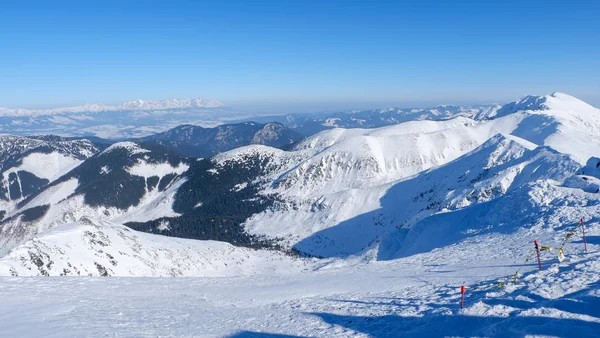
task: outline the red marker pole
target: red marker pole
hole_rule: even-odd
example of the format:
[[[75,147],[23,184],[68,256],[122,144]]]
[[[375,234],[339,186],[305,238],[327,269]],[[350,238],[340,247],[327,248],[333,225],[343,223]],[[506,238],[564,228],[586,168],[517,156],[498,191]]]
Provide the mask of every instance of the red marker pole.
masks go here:
[[[580,219],[582,231],[584,244],[584,249],[587,254],[587,247],[585,231],[584,220],[583,218]]]
[[[461,309],[465,308],[464,307],[464,298],[466,289],[464,285],[462,285],[461,288]]]
[[[537,256],[539,270],[542,270],[541,262],[540,257],[539,246],[537,240],[534,240],[534,243]]]

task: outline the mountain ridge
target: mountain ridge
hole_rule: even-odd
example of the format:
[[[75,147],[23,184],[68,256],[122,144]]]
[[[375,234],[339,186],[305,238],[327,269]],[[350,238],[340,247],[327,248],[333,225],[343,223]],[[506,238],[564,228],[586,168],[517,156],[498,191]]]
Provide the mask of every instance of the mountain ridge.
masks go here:
[[[590,178],[590,168],[579,174],[585,154],[600,152],[600,140],[595,137],[598,110],[562,93],[540,98],[527,97],[504,106],[523,107],[503,116],[456,116],[450,119],[421,119],[378,128],[329,129],[307,138],[287,150],[255,144],[233,149],[209,158],[198,159],[178,155],[162,146],[128,141],[114,144],[93,156],[24,202],[0,223],[0,239],[6,251],[17,247],[41,233],[85,217],[126,225],[135,230],[175,237],[226,241],[235,245],[256,248],[267,247],[314,256],[345,259],[355,256],[368,260],[387,260],[436,248],[424,245],[411,246],[408,240],[419,244],[427,234],[419,229],[435,229],[431,219],[445,220],[444,231],[449,231],[456,217],[475,217],[469,212],[491,213],[485,205],[513,206],[509,200],[517,195],[519,202],[531,207],[529,214],[541,213],[545,205],[560,205],[560,200],[599,189]],[[529,195],[543,195],[545,189],[553,192],[555,201],[528,202]],[[448,245],[471,237],[462,235],[449,236],[434,243]],[[582,149],[577,141],[587,140],[592,145]],[[516,224],[508,229],[521,229]],[[508,222],[497,214],[496,219]],[[184,131],[192,127],[182,126]]]
[[[252,144],[261,144],[281,148],[289,147],[304,138],[301,135],[279,123],[275,122],[271,122],[263,124],[252,122],[243,122],[232,124],[226,124],[211,128],[205,128],[200,126],[190,125],[181,125],[172,129],[145,137],[136,139],[132,141],[161,144],[175,150],[186,156],[201,157],[209,157],[221,152],[233,149],[242,146]]]
[[[91,104],[86,104],[78,106],[52,108],[48,109],[42,109],[6,108],[0,107],[0,116],[32,116],[77,113],[92,113],[114,111],[138,111],[145,110],[149,111],[178,109],[195,108],[215,108],[224,106],[221,102],[214,100],[207,100],[198,98],[180,100],[176,99],[152,101],[138,100],[124,102],[123,104],[117,105]]]

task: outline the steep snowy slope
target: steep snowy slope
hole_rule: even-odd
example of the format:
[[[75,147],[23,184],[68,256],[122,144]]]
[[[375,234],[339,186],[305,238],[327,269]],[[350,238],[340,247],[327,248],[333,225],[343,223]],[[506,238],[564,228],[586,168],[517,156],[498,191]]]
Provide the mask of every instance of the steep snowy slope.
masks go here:
[[[578,170],[583,156],[600,151],[600,142],[594,132],[599,114],[597,109],[567,95],[558,93],[544,97],[529,97],[504,106],[491,116],[481,116],[481,121],[460,118],[444,121],[415,121],[373,130],[334,130],[320,133],[304,141],[292,152],[274,154],[273,162],[282,164],[276,175],[275,183],[264,192],[277,194],[280,198],[274,206],[248,220],[245,227],[250,233],[285,239],[281,243],[305,252],[322,256],[356,254],[395,227],[409,227],[422,218],[440,212],[463,208],[474,203],[485,202],[503,196],[509,191],[538,180],[563,182]],[[240,150],[221,155],[219,159],[239,156]],[[588,147],[579,146],[577,141],[585,139],[592,144]],[[460,157],[481,144],[485,144],[473,153]],[[291,155],[296,156],[296,161],[288,160]]]
[[[2,182],[0,186],[0,209],[3,214],[11,210],[19,202],[30,196],[75,167],[100,150],[88,140],[70,140],[30,138],[8,135],[0,135],[0,170]]]
[[[0,242],[0,275],[219,276],[215,279],[41,279],[5,277],[0,288],[0,296],[8,310],[0,312],[0,336],[35,336],[40,332],[57,332],[56,336],[105,336],[107,327],[132,336],[187,336],[196,335],[244,337],[267,336],[379,337],[401,334],[414,337],[458,336],[595,336],[600,329],[600,223],[600,158],[582,159],[597,150],[597,111],[564,94],[543,97],[529,97],[473,119],[465,117],[441,121],[415,121],[377,129],[334,129],[312,136],[290,151],[256,145],[236,149],[209,159],[189,159],[134,143],[120,143],[89,159],[23,202],[21,208],[0,225],[0,237],[16,239],[7,246]],[[213,238],[250,246],[257,238],[327,259],[295,260],[274,251],[255,251],[219,242],[194,241],[140,233],[106,220],[119,220],[144,231],[191,238]],[[533,240],[550,249],[541,251],[542,271],[538,271]],[[462,285],[467,287],[464,310],[460,305]],[[582,238],[580,218],[585,220],[587,239]],[[558,248],[564,248],[565,261],[557,260]],[[103,220],[84,218],[89,214]]]
[[[321,195],[315,200],[300,200],[292,196],[265,212],[254,216],[245,224],[250,232],[285,238],[288,245],[293,245],[298,250],[320,256],[342,256],[360,253],[381,236],[400,227],[409,227],[420,220],[436,213],[460,209],[473,204],[488,202],[530,182],[549,179],[563,181],[580,167],[576,162],[548,148],[538,148],[531,150],[498,134],[475,150],[447,164],[406,179],[369,188],[347,190],[335,193]]]
[[[124,142],[114,144],[100,153],[88,159],[41,190],[20,203],[19,207],[8,212],[0,227],[0,249],[4,251],[30,237],[54,226],[75,221],[84,216],[96,217],[103,219],[114,219],[120,217],[119,221],[126,221],[130,218],[145,220],[177,215],[172,209],[173,196],[178,188],[186,180],[181,176],[189,167],[188,160],[162,147],[154,147],[144,148],[133,142]]]
[[[600,114],[600,110],[574,97],[561,93],[555,93],[547,96],[528,96],[506,105],[499,109],[495,118],[517,114],[525,114],[525,118],[511,134],[530,141],[536,144],[549,146],[560,152],[571,155],[583,165],[591,157],[600,154]]]
[[[226,241],[238,245],[253,247],[269,247],[271,240],[247,234],[240,225],[250,216],[264,210],[274,202],[275,197],[261,194],[260,190],[268,181],[268,172],[260,156],[248,156],[241,159],[241,164],[235,163],[220,165],[209,159],[195,159],[183,157],[162,146],[141,145],[131,142],[120,142],[109,147],[99,154],[90,158],[40,191],[20,203],[18,208],[12,210],[0,224],[0,252],[5,252],[39,233],[62,224],[74,222],[85,216],[124,224],[137,230],[165,235],[189,238]]]
[[[311,195],[336,192],[347,189],[369,187],[411,176],[424,170],[444,164],[472,150],[497,133],[510,131],[518,121],[518,117],[511,116],[500,121],[477,123],[469,119],[461,118],[440,122],[425,121],[413,122],[371,130],[358,129],[350,130],[335,130],[317,135],[299,145],[297,149],[308,149],[318,152],[278,179],[276,186],[280,188],[301,188],[300,193],[304,194],[308,191]],[[288,189],[289,193],[294,194],[299,192]]]
[[[43,331],[50,337],[105,337],[108,332],[126,336],[194,336],[201,332],[205,337],[387,337],[398,332],[407,337],[470,336],[499,337],[595,337],[600,329],[600,251],[600,225],[595,222],[588,224],[588,254],[584,253],[580,236],[575,236],[566,247],[567,260],[559,264],[554,252],[542,252],[543,271],[537,271],[537,264],[527,264],[521,269],[515,285],[512,277],[525,258],[501,246],[515,241],[532,251],[530,239],[539,234],[550,233],[546,228],[509,235],[483,233],[470,243],[461,243],[427,253],[392,260],[349,265],[340,260],[322,260],[319,268],[301,273],[273,262],[274,271],[258,268],[256,276],[211,278],[42,278],[2,277],[0,291],[5,311],[0,311],[0,337],[36,337]],[[466,285],[465,308],[460,308],[460,285]],[[569,224],[553,233],[558,237],[571,228]],[[32,265],[26,272],[38,271],[37,265]],[[508,283],[500,289],[496,285],[508,279]],[[19,270],[23,264],[10,260]],[[268,264],[258,260],[256,266]],[[98,274],[94,263],[92,273]]]
[[[103,276],[199,276],[214,277],[247,275],[267,271],[300,271],[304,263],[281,253],[239,248],[223,242],[177,239],[138,232],[119,224],[85,218],[73,223],[61,225],[42,233],[18,246],[0,258],[0,275],[27,276],[56,276],[60,275]]]
[[[565,181],[565,186],[580,189],[590,193],[596,193],[600,192],[600,158],[592,157],[588,161],[584,167],[579,170],[576,174]]]

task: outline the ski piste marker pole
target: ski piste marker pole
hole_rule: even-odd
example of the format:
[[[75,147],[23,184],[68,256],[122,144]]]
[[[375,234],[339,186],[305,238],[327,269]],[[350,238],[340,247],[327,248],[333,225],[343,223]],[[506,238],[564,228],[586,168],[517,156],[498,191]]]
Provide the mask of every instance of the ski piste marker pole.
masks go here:
[[[537,256],[539,270],[542,270],[541,262],[540,258],[539,245],[537,241],[538,240],[534,240],[534,244]]]
[[[462,285],[461,288],[461,303],[460,305],[462,310],[464,307],[464,298],[466,289],[464,285]]]
[[[582,218],[580,219],[582,231],[584,244],[584,250],[587,254],[587,247],[585,231],[584,219]]]

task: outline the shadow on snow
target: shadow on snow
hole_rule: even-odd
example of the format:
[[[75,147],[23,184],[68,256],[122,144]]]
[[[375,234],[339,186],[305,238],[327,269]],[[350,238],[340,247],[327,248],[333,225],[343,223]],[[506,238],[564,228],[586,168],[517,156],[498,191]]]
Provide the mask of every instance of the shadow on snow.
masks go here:
[[[293,249],[321,257],[346,257],[361,252],[380,239],[378,260],[388,260],[431,251],[436,248],[456,243],[484,232],[512,233],[531,221],[543,216],[546,211],[535,207],[525,196],[529,188],[526,184],[548,176],[558,175],[555,170],[566,170],[555,164],[558,158],[567,162],[573,171],[580,166],[569,162],[554,150],[544,147],[524,151],[523,155],[518,156],[487,169],[489,160],[500,150],[511,153],[511,145],[502,135],[496,135],[477,149],[445,165],[426,171],[393,185],[380,200],[380,208],[360,215],[315,233],[296,244]],[[521,169],[506,192],[496,191],[492,188],[487,191],[477,190],[475,183],[492,178],[500,172],[517,164]],[[470,206],[447,213],[435,214],[449,202],[445,195],[454,191],[463,193],[474,198]],[[418,220],[409,228],[402,227],[405,221]]]

